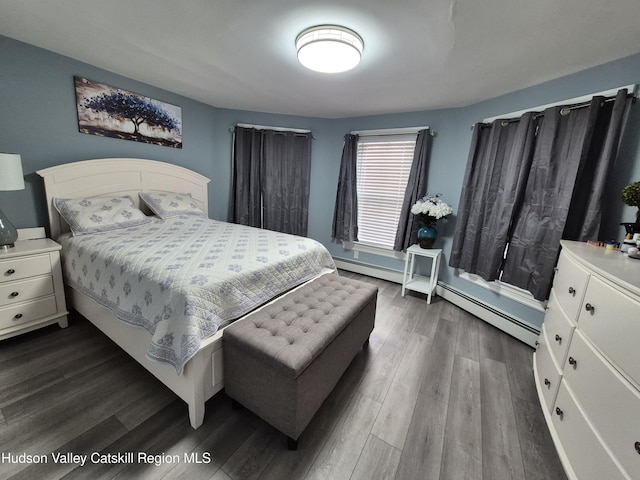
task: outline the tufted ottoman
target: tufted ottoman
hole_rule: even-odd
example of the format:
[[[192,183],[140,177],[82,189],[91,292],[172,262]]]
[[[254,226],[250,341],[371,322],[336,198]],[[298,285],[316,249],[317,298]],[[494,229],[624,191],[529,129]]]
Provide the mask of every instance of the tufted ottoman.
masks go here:
[[[300,435],[336,384],[354,357],[367,341],[374,326],[377,295],[377,286],[331,274],[319,278],[226,328],[223,335],[225,393],[288,436],[289,449],[295,449]]]

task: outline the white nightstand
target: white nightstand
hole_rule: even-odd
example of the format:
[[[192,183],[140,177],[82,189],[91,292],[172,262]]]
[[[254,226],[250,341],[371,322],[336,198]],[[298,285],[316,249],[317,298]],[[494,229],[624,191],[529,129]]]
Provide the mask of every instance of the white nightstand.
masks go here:
[[[437,284],[440,260],[442,249],[424,249],[417,245],[413,245],[406,250],[402,290],[401,295],[405,297],[405,290],[411,290],[427,294],[427,303],[430,304],[432,296]],[[431,258],[431,275],[428,277],[414,276],[415,256],[419,256]]]
[[[18,239],[14,247],[6,250],[0,249],[0,340],[18,335],[56,322],[64,329],[68,324],[60,257],[61,246],[51,239],[43,238],[23,240]],[[29,229],[29,233],[33,233],[34,229]]]

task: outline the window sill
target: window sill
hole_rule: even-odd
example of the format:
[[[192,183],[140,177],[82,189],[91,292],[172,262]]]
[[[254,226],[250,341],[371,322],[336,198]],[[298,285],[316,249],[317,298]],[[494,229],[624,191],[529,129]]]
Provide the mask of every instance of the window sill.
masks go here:
[[[398,252],[392,249],[387,248],[358,242],[348,242],[342,241],[343,248],[347,250],[352,250],[355,252],[362,252],[401,260],[405,259],[405,252]]]
[[[536,310],[542,312],[546,311],[547,302],[538,301],[527,291],[511,285],[498,281],[488,282],[476,275],[460,271],[459,270],[458,277],[471,282],[498,294],[499,295],[510,299]]]

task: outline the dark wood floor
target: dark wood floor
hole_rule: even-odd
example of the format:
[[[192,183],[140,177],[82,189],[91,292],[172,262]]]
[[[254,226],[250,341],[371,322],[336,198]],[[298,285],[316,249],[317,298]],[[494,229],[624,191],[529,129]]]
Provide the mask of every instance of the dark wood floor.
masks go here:
[[[399,285],[344,272],[348,276],[378,284],[380,288],[376,325],[368,348],[358,355],[300,439],[299,451],[287,451],[285,437],[246,410],[232,410],[230,400],[222,392],[207,402],[205,424],[197,430],[190,429],[187,406],[81,317],[73,317],[66,331],[54,326],[0,343],[0,455],[47,455],[48,464],[0,463],[0,478],[25,479],[170,479],[259,480],[418,479],[553,480],[565,478],[537,400],[532,373],[532,349],[441,299],[427,305],[423,296],[401,297]],[[134,463],[54,463],[51,452],[80,454],[134,452]],[[164,455],[158,464],[138,462],[138,453]],[[203,463],[186,462],[184,454],[196,454]],[[181,462],[173,463],[176,454]]]

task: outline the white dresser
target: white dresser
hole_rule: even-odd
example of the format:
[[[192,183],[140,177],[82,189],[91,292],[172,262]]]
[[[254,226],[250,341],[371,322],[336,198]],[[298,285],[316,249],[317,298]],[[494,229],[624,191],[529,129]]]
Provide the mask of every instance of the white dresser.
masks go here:
[[[15,247],[5,250],[0,250],[0,340],[30,331],[56,322],[63,328],[68,325],[66,305],[60,260],[60,245],[50,239],[42,238],[40,239],[16,241]]]
[[[640,260],[630,259],[623,254],[578,242],[562,241],[562,249],[537,350],[534,354],[534,371],[536,386],[547,423],[568,477],[580,480],[640,479]]]

